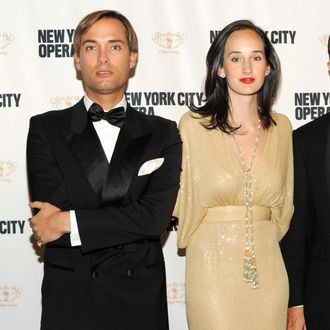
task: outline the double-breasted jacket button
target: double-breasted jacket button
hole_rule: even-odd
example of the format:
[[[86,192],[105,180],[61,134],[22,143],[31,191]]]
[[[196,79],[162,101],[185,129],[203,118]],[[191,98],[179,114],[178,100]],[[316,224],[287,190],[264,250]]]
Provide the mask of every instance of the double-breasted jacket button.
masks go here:
[[[94,271],[91,273],[91,277],[94,279],[98,278],[99,276],[99,272],[98,271]]]

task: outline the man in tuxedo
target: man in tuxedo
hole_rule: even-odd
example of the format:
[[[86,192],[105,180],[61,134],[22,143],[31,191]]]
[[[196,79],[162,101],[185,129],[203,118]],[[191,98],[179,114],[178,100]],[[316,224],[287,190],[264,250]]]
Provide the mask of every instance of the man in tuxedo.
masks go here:
[[[289,278],[290,293],[287,330],[330,330],[329,316],[330,306],[330,113],[299,128],[293,132],[295,182],[294,205],[294,213],[289,231],[280,243]],[[330,37],[328,43],[328,52],[329,56],[328,69],[330,74]]]
[[[73,107],[60,111],[50,111],[31,118],[27,144],[27,166],[32,208],[39,211],[29,221],[38,245],[45,245],[41,330],[109,330],[145,330],[168,329],[165,271],[160,236],[169,222],[179,186],[179,179],[181,168],[181,142],[175,122],[166,119],[137,112],[126,101],[124,96],[129,78],[137,63],[138,49],[137,37],[129,21],[118,12],[106,10],[90,13],[76,27],[74,39],[74,59],[76,68],[83,81],[85,96]]]

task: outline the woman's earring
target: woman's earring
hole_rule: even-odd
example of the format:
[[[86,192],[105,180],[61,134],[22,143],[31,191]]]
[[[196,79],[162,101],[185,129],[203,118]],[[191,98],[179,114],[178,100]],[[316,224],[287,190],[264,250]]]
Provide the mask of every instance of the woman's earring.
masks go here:
[[[219,74],[220,79],[221,78],[225,78],[225,74],[224,73],[220,73],[222,74]]]

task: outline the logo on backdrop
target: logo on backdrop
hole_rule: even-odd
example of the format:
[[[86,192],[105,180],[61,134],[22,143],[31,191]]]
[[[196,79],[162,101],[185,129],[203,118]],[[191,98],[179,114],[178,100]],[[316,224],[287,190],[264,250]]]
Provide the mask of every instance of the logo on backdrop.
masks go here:
[[[159,51],[160,53],[169,54],[180,54],[179,47],[185,42],[187,38],[186,34],[185,34],[178,32],[157,32],[153,34],[152,35],[152,40],[160,47]]]
[[[169,304],[181,303],[181,304],[185,303],[185,287],[184,283],[171,282],[173,283],[167,283],[167,300]]]
[[[20,234],[24,234],[25,220],[0,220],[0,235],[5,235]]]
[[[13,175],[15,172],[17,167],[17,163],[15,161],[11,160],[0,160],[0,183],[3,182],[11,182],[12,180]]]
[[[330,92],[298,92],[294,94],[295,116],[296,120],[313,120],[329,112],[330,112]]]
[[[11,285],[3,285],[1,286],[0,287],[0,307],[16,307],[18,298],[22,295],[23,291],[23,289],[14,285],[10,286]]]
[[[6,32],[0,32],[0,55],[8,55],[8,51],[7,50],[9,46],[13,43],[14,39],[15,39],[13,35]]]
[[[167,92],[163,91],[161,92],[126,92],[126,99],[128,103],[138,111],[146,113],[150,115],[154,115],[155,113],[154,106],[186,106],[193,102],[196,106],[200,106],[202,104],[203,96],[203,92]]]
[[[77,103],[80,99],[82,97],[78,96],[72,96],[68,95],[66,96],[57,96],[52,98],[50,102],[51,102],[52,107],[57,110],[59,110],[67,108],[72,106]]]
[[[38,51],[39,57],[44,58],[65,58],[73,56],[73,41],[74,29],[38,29]]]
[[[275,30],[271,31],[265,31],[265,32],[272,44],[293,44],[295,43],[296,31],[284,30]]]
[[[265,31],[265,32],[272,44],[294,44],[295,42],[296,35],[296,31],[288,30],[273,30],[271,31]],[[212,43],[220,32],[220,30],[211,30],[210,33],[210,43]]]
[[[323,34],[325,35],[321,35],[319,39],[322,45],[326,47],[327,47],[328,44],[329,34]]]
[[[20,105],[21,94],[19,93],[8,93],[6,94],[0,94],[0,108],[6,108],[15,107],[19,107]]]

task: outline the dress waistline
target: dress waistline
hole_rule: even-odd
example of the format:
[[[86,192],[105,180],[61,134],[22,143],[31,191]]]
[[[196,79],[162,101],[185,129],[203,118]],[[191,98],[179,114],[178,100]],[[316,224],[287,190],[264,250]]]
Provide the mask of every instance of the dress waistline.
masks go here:
[[[213,222],[241,221],[245,221],[246,210],[246,206],[238,206],[228,206],[209,208],[202,222],[204,223]],[[271,209],[266,207],[260,206],[252,206],[252,213],[253,221],[269,221],[271,217]]]

